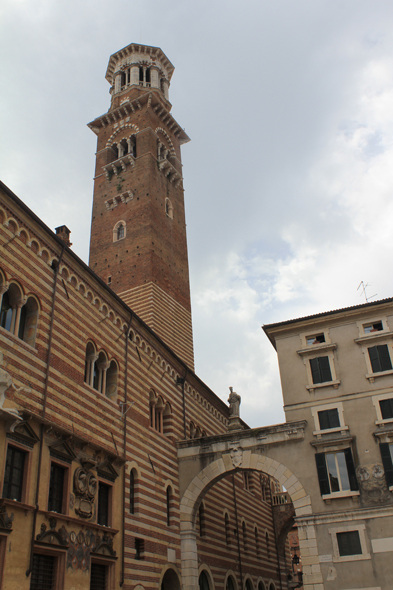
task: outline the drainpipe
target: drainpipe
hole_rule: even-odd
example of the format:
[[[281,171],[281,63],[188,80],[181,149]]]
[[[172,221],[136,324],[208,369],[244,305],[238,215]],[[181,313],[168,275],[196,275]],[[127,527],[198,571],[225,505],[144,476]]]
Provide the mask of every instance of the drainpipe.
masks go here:
[[[65,246],[63,246],[55,270],[52,302],[51,317],[49,331],[48,346],[47,367],[44,385],[43,401],[42,418],[45,419],[46,413],[47,398],[50,368],[54,317],[54,313],[57,289],[57,279],[64,251]],[[29,567],[26,571],[26,577],[28,577],[31,573],[33,565],[34,543],[37,515],[39,508],[38,502],[41,474],[41,470],[43,447],[44,424],[42,421],[40,429],[40,441],[38,467],[37,476],[35,496],[35,506],[33,516],[33,521],[30,548],[30,556]]]
[[[125,365],[124,388],[124,404],[123,408],[125,408],[124,413],[123,446],[124,463],[123,484],[122,499],[123,515],[122,538],[122,570],[120,587],[123,587],[125,579],[125,512],[126,508],[125,506],[126,476],[126,460],[127,452],[126,454],[127,431],[127,402],[128,398],[127,394],[128,378],[128,353],[129,333],[133,317],[132,312],[126,332],[125,349]]]
[[[241,558],[240,537],[240,533],[238,519],[237,502],[235,484],[235,476],[233,473],[232,477],[233,495],[234,499],[235,517],[236,521],[237,537],[238,554],[239,562],[239,572],[241,584],[241,589],[243,590],[243,583],[242,562]]]

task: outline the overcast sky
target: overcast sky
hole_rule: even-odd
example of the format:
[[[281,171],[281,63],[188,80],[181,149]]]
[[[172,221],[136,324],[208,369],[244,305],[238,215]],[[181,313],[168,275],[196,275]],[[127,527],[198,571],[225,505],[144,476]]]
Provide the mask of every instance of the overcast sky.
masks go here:
[[[170,90],[173,116],[193,140],[183,147],[183,158],[196,368],[197,374],[225,401],[231,385],[242,397],[241,415],[252,427],[284,421],[278,367],[275,353],[260,325],[365,302],[356,290],[361,280],[369,283],[368,295],[392,297],[393,127],[393,4],[391,0],[165,0],[78,0],[2,0],[0,4],[0,178],[52,228],[65,224],[72,230],[73,250],[87,263],[91,213],[96,137],[85,125],[109,109],[109,85],[104,78],[109,56],[132,41],[161,47],[175,67]]]

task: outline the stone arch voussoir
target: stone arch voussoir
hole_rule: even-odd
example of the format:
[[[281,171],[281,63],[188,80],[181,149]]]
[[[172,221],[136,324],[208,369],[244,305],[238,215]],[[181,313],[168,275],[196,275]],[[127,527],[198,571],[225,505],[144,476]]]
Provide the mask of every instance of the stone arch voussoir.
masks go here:
[[[216,482],[230,473],[235,471],[239,468],[244,469],[251,469],[265,473],[277,479],[287,491],[291,498],[297,516],[303,516],[312,513],[310,496],[308,496],[301,483],[291,470],[281,463],[264,455],[245,451],[243,455],[242,463],[238,467],[234,466],[231,458],[230,453],[226,453],[206,467],[191,481],[184,493],[180,507],[183,523],[188,522],[188,524],[193,526],[195,522],[196,511],[203,497]]]

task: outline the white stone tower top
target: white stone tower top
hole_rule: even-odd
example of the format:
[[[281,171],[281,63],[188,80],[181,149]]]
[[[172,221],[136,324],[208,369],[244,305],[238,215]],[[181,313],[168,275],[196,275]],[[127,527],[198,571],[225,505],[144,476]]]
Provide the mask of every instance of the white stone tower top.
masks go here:
[[[105,78],[111,85],[111,91],[112,97],[121,92],[133,86],[158,89],[162,91],[166,99],[169,100],[168,91],[174,67],[160,48],[137,44],[131,44],[126,47],[116,52],[110,57]]]

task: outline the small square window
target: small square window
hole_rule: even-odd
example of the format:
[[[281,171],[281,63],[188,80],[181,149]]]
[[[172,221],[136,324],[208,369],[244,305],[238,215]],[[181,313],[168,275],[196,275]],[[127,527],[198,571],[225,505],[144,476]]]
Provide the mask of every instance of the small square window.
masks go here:
[[[366,325],[363,326],[364,332],[366,334],[373,332],[380,331],[384,330],[383,329],[383,326],[382,321],[381,321]]]
[[[323,357],[318,357],[310,360],[310,365],[312,376],[313,383],[316,384],[332,381],[332,377],[329,362],[328,355]]]
[[[382,418],[383,420],[392,419],[393,417],[393,398],[389,398],[389,399],[380,400],[379,402]]]
[[[143,559],[144,547],[144,539],[139,538],[135,538],[135,559],[137,560],[141,560]]]
[[[325,337],[323,333],[321,334],[320,334],[309,336],[306,337],[307,345],[311,345],[323,343],[325,342]]]
[[[332,408],[334,409],[329,409],[318,412],[318,417],[320,428],[320,430],[326,430],[340,427],[340,422],[338,410],[337,408]]]
[[[339,552],[340,557],[355,555],[361,555],[362,551],[359,533],[359,530],[354,530],[356,531],[337,532],[337,540]]]
[[[387,371],[392,369],[392,365],[388,348],[386,344],[368,348],[368,351],[372,368],[373,373]]]

